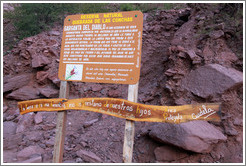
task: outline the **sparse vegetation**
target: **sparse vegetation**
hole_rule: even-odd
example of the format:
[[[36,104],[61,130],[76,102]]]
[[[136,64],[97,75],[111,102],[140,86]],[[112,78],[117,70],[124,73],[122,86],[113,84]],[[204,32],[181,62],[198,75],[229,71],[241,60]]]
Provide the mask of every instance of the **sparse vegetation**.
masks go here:
[[[118,3],[113,4],[99,3],[24,3],[12,6],[16,9],[14,11],[4,12],[4,19],[11,23],[12,27],[11,34],[11,39],[9,36],[8,29],[4,30],[4,45],[7,45],[9,49],[17,42],[22,39],[31,36],[35,35],[52,27],[54,23],[58,23],[62,25],[64,18],[68,15],[75,14],[100,13],[107,12],[128,11],[139,10],[143,12],[154,12],[161,9],[164,10],[168,10],[173,8],[179,4],[164,3],[166,4],[160,3],[124,3],[116,4]],[[110,7],[114,4],[114,8]]]
[[[47,29],[55,23],[53,22],[60,21],[62,24],[66,14],[87,13],[91,13],[104,12],[108,11],[104,8],[106,4],[94,4],[90,3],[86,4],[75,4],[55,3],[26,3],[16,7],[15,8],[14,12],[9,12],[4,14],[5,18],[12,20],[17,33],[19,39],[23,39],[23,38],[37,34]]]

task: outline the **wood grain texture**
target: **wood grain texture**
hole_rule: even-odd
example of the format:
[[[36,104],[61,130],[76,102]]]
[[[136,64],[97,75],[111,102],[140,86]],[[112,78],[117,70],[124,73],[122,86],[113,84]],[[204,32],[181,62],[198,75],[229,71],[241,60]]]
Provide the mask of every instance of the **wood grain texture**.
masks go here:
[[[64,144],[66,128],[67,116],[67,112],[65,111],[61,111],[57,113],[57,119],[56,132],[54,148],[53,161],[53,163],[62,163],[63,157]],[[68,98],[69,94],[69,85],[67,81],[61,81],[60,85],[60,89],[59,98]]]
[[[123,159],[124,163],[131,163],[132,161],[133,148],[134,140],[135,129],[135,125],[134,121],[130,120],[126,120],[125,127],[124,139],[123,150]],[[137,84],[131,85],[129,85],[128,90],[128,100],[136,103],[137,102],[138,94],[138,82]]]

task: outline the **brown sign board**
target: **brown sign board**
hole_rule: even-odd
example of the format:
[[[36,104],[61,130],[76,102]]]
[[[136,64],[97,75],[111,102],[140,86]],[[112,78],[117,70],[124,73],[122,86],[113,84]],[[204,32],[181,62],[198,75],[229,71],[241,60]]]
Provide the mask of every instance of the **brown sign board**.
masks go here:
[[[62,41],[59,68],[59,79],[65,81],[72,81],[91,82],[104,83],[135,84],[139,80],[141,59],[142,38],[143,20],[143,14],[139,11],[131,11],[129,12],[103,13],[90,14],[70,15],[65,18]]]

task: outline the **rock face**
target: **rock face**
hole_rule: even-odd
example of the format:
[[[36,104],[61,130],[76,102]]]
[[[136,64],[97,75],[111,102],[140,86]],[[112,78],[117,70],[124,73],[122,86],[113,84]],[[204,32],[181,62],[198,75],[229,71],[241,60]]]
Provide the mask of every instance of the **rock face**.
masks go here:
[[[210,96],[223,93],[226,90],[235,86],[243,83],[243,73],[231,68],[227,68],[222,66],[218,64],[208,64],[210,65],[202,66],[195,70],[190,72],[183,80],[182,82],[182,86],[186,89],[190,91],[194,94],[201,97],[206,98]]]
[[[187,150],[199,153],[207,153],[212,150],[212,145],[216,143],[221,140],[226,140],[227,138],[217,129],[205,121],[190,121],[192,122],[182,123],[178,125],[176,124],[167,124],[169,123],[159,124],[151,127],[151,130],[149,134],[152,138],[160,142],[174,145],[184,149]]]
[[[58,97],[59,91],[58,90],[53,88],[50,86],[45,86],[47,87],[40,88],[38,89],[40,93],[41,94],[46,97],[49,98],[54,98]]]
[[[180,159],[186,157],[188,155],[184,150],[178,149],[174,147],[168,146],[167,145],[165,146],[157,147],[154,151],[155,156],[157,161],[159,162],[172,161]]]
[[[77,156],[81,157],[84,161],[88,162],[97,163],[101,163],[102,161],[97,155],[92,152],[87,151],[83,150],[80,150],[76,152]]]
[[[31,79],[32,75],[33,74],[20,74],[22,75],[18,75],[13,77],[7,78],[8,77],[4,77],[3,83],[4,81],[3,86],[3,93],[13,90],[15,90],[24,86],[28,84]]]
[[[28,100],[40,98],[39,95],[39,91],[30,86],[26,86],[24,87],[19,89],[15,91],[14,91],[8,95],[7,94],[7,98],[9,98],[19,100]]]

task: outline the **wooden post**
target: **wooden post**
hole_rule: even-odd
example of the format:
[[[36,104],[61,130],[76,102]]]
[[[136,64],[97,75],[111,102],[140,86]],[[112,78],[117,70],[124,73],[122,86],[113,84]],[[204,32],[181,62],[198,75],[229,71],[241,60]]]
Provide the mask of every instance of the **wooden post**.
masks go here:
[[[133,146],[134,142],[135,126],[134,121],[128,120],[126,120],[125,127],[124,141],[123,150],[123,161],[126,163],[130,163],[132,162]],[[129,85],[128,90],[128,100],[133,102],[137,102],[138,94],[138,81],[137,83],[133,85]]]
[[[61,111],[57,112],[57,117],[56,134],[54,147],[53,162],[54,163],[61,163],[63,159],[64,142],[65,138],[66,125],[67,117],[67,111]],[[67,81],[61,81],[60,86],[59,98],[68,98],[69,96],[69,85]]]

